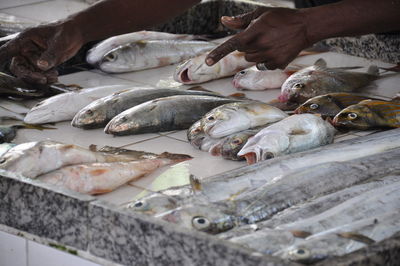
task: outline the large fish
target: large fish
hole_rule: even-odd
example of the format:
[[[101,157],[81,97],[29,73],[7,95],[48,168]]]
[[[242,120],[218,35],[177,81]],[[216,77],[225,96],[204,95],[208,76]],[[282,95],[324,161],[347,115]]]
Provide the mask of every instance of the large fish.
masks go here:
[[[208,66],[205,62],[205,60],[208,54],[205,54],[192,58],[178,66],[175,71],[173,76],[175,81],[185,84],[193,84],[200,83],[225,77],[234,75],[236,73],[241,70],[250,67],[256,63],[249,62],[244,59],[244,54],[240,52],[236,51],[226,56],[212,66]]]
[[[186,95],[178,95],[153,100],[143,103],[127,110],[114,117],[105,128],[105,133],[116,135],[122,135],[159,132],[184,129],[188,128],[210,110],[223,104],[234,102],[239,100],[208,96]]]
[[[136,32],[115,36],[107,39],[97,44],[91,49],[88,51],[86,59],[88,63],[94,65],[101,61],[105,54],[114,49],[122,45],[124,45],[142,40],[192,40],[196,38],[196,36],[192,35],[178,34],[174,34],[162,32],[148,31],[139,31]]]
[[[249,164],[283,155],[311,149],[320,146],[332,143],[334,138],[336,131],[332,125],[316,115],[308,114],[300,114],[291,116],[272,125],[267,127],[259,132],[247,142],[238,154],[240,156],[244,156]]]
[[[203,41],[189,41],[167,40],[141,40],[139,41],[120,46],[110,51],[104,55],[98,65],[101,70],[108,73],[120,73],[147,69],[164,66],[180,62],[189,58],[195,56],[213,49],[217,45],[212,43]]]
[[[400,102],[396,101],[370,100],[365,100],[353,105],[349,106],[341,111],[334,117],[333,122],[334,126],[342,127],[365,130],[372,128],[395,128],[400,127]]]
[[[98,99],[133,86],[129,85],[108,85],[106,86],[94,87],[65,93],[51,97],[40,102],[33,107],[27,114],[24,120],[25,123],[32,124],[39,124],[71,120],[78,111],[92,102]]]
[[[162,88],[140,87],[136,87],[109,95],[94,101],[79,111],[74,117],[72,121],[72,126],[86,129],[103,127],[115,116],[128,109],[140,104],[154,99],[176,95],[197,95],[214,96],[219,97],[218,93],[195,90],[187,90],[172,88]]]
[[[67,166],[43,175],[36,177],[41,181],[55,185],[64,187],[79,192],[89,194],[100,194],[110,192],[122,185],[126,183],[137,179],[152,172],[160,167],[180,162],[190,159],[192,157],[185,155],[163,153],[158,158],[152,159],[145,159],[137,161],[123,162],[101,163],[83,164]]]
[[[345,162],[333,162],[317,165],[313,167],[304,167],[303,169],[290,172],[273,181],[262,186],[248,193],[239,194],[236,199],[229,201],[221,201],[207,204],[195,203],[189,204],[159,215],[157,216],[167,221],[175,223],[188,228],[211,233],[217,233],[225,231],[241,224],[252,224],[269,218],[278,212],[298,203],[303,202],[312,198],[343,189],[357,183],[361,183],[379,176],[383,176],[399,172],[400,168],[396,162],[400,152],[400,148],[390,152]],[[363,167],[359,165],[368,166],[368,171]],[[291,226],[290,229],[297,229],[297,227]],[[299,229],[303,231],[308,231],[301,228]]]
[[[287,260],[310,264],[326,259],[344,255],[359,249],[373,243],[381,241],[399,232],[400,220],[399,213],[399,209],[379,215],[370,218],[366,218],[358,221],[334,228],[320,234],[313,235],[309,237],[297,244],[289,247],[284,250],[277,252],[276,254]]]
[[[233,86],[238,89],[249,90],[265,90],[272,89],[281,88],[282,84],[285,82],[288,77],[298,70],[298,69],[294,67],[290,67],[283,70],[278,69],[276,70],[270,70],[262,71],[258,70],[254,67],[252,67],[247,69],[237,72],[232,81]]]
[[[326,63],[323,59],[319,59],[314,65],[303,69],[290,76],[283,84],[281,90],[281,94],[278,98],[283,102],[292,101],[302,103],[311,98],[320,95],[337,92],[358,92],[360,88],[364,87],[370,84],[371,81],[377,79],[379,70],[376,66],[372,66],[369,68],[367,73],[363,73],[348,71],[341,69],[327,68]]]
[[[218,107],[209,112],[202,118],[201,122],[204,132],[208,135],[214,138],[219,138],[244,130],[273,123],[288,117],[286,113],[277,108],[261,102],[253,101],[248,101],[244,102],[240,102],[227,104]]]
[[[332,117],[332,118],[342,110],[347,107],[358,103],[364,100],[371,98],[369,97],[355,94],[351,93],[329,93],[331,94],[322,95],[314,97],[308,100],[300,106],[294,111],[297,114],[306,113],[319,114],[325,117]]]
[[[51,141],[41,141],[37,142],[31,142],[20,144],[10,150],[0,158],[0,169],[18,173],[29,178],[34,178],[38,176],[52,171],[64,166],[76,164],[103,162],[129,161],[133,160],[132,156],[125,155],[108,154],[107,152],[94,152],[72,144],[67,144]]]

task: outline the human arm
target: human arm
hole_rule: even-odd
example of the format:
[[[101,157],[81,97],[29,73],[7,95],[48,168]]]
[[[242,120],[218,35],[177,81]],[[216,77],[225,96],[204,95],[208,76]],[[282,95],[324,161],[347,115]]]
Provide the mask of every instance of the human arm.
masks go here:
[[[337,3],[312,8],[302,9],[272,8],[262,8],[250,13],[236,17],[222,17],[221,22],[231,29],[245,29],[213,50],[206,59],[207,64],[212,65],[231,52],[237,50],[244,52],[246,60],[259,63],[264,62],[268,69],[283,68],[295,58],[300,51],[323,39],[342,36],[351,36],[372,33],[400,30],[400,0],[384,0],[380,1],[370,0],[344,0]]]
[[[29,82],[45,84],[54,82],[57,78],[57,73],[53,68],[72,57],[86,42],[102,39],[119,34],[141,30],[161,23],[179,14],[200,1],[201,0],[169,0],[167,5],[164,0],[104,0],[82,11],[70,16],[65,19],[26,30],[17,37],[0,48],[0,62],[4,62],[12,58],[10,69],[17,76]]]

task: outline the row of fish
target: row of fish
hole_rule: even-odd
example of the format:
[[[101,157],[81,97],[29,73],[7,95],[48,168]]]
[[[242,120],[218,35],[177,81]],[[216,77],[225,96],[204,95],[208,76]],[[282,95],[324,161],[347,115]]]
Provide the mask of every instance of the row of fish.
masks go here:
[[[189,229],[215,234],[220,237],[263,253],[276,255],[286,259],[301,262],[313,262],[333,256],[343,255],[373,242],[382,240],[399,231],[398,218],[399,208],[398,204],[399,168],[397,163],[400,153],[399,130],[396,129],[331,145],[326,147],[285,156],[278,159],[272,159],[249,169],[241,169],[203,181],[193,178],[190,186],[177,187],[151,194],[128,205],[127,210],[144,213]]]
[[[59,187],[64,187],[78,192],[90,194],[99,194],[109,192],[128,182],[132,181],[152,172],[158,168],[191,159],[189,155],[164,153],[158,155],[156,154],[125,150],[109,147],[98,151],[94,150],[89,150],[75,145],[62,143],[53,141],[40,141],[20,144],[15,146],[11,145],[1,147],[5,150],[0,157],[0,169],[10,172],[19,174],[27,178],[38,179],[46,183],[52,184]]]

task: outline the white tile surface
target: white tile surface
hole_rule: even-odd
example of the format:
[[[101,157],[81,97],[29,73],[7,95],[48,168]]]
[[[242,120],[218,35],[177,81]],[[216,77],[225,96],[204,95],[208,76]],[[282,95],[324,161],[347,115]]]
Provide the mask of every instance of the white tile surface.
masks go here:
[[[85,260],[75,255],[60,251],[56,249],[36,243],[32,241],[28,241],[28,266],[73,266],[95,266],[100,265],[89,261]]]
[[[38,0],[1,0],[0,5],[0,9],[15,7],[19,6],[23,6],[35,3],[43,2],[47,2],[48,1]]]
[[[72,84],[76,84],[86,88],[106,85],[127,84],[131,84],[134,86],[139,86],[143,84],[131,81],[117,78],[105,74],[101,74],[91,71],[81,71],[83,72],[78,72],[66,75],[60,76],[58,81],[67,85]]]
[[[27,266],[26,240],[24,238],[20,237],[0,231],[0,266]]]
[[[56,1],[48,1],[44,2],[34,3],[30,5],[26,5],[17,7],[3,9],[2,12],[13,15],[36,20],[44,22],[48,22],[64,18],[71,14],[75,13],[84,9],[88,7],[89,5],[83,2],[73,1],[58,0]]]

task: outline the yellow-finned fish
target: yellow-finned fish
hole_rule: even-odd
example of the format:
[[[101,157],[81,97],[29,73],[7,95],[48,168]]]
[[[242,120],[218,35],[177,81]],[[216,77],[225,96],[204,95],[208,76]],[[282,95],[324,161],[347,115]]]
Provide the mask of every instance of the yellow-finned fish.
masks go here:
[[[330,93],[328,94],[322,95],[314,97],[308,100],[300,106],[294,111],[297,114],[306,113],[319,114],[325,117],[333,117],[346,107],[356,104],[364,100],[371,99],[371,98],[364,96],[356,94],[350,93]]]
[[[372,128],[377,128],[386,127],[395,128],[400,127],[400,102],[394,101],[372,100],[364,100],[357,104],[348,107],[344,109],[335,116],[332,123],[336,126],[364,130]]]

